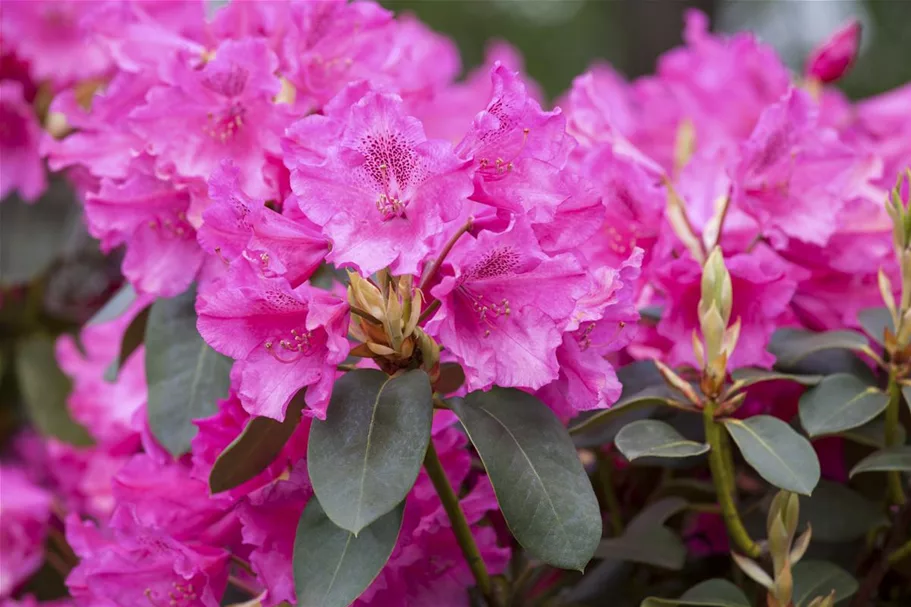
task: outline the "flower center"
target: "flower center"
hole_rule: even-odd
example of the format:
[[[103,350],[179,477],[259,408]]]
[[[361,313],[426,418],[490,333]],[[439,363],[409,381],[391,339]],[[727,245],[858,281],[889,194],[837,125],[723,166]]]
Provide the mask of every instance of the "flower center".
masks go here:
[[[207,113],[207,122],[203,127],[203,131],[215,140],[223,143],[234,138],[237,133],[244,124],[245,120],[246,110],[239,102],[232,102],[226,110],[218,114]]]
[[[167,213],[160,215],[149,221],[149,228],[157,232],[162,236],[168,238],[186,239],[195,238],[195,229],[188,223],[186,215],[183,211],[174,213]]]
[[[271,338],[264,343],[265,349],[278,361],[284,363],[291,363],[295,362],[310,352],[313,335],[311,331],[304,330],[292,329],[289,336]]]
[[[144,593],[152,607],[176,607],[190,605],[195,602],[198,596],[192,583],[182,585],[175,582],[173,591],[169,591],[166,598],[159,597],[159,593],[155,592],[150,588],[146,588]]]

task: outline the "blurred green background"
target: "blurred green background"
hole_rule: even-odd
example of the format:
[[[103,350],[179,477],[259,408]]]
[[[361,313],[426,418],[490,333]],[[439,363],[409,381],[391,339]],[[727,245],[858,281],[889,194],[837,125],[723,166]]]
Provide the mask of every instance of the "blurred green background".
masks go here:
[[[432,27],[452,37],[461,48],[466,69],[481,64],[486,41],[496,38],[510,42],[524,54],[528,73],[538,81],[551,98],[558,97],[595,58],[605,59],[630,77],[653,71],[656,57],[681,42],[682,13],[691,6],[709,13],[715,31],[751,30],[777,49],[791,69],[801,70],[808,51],[851,16],[860,19],[864,26],[862,53],[850,76],[840,84],[851,97],[862,97],[888,90],[911,80],[911,0],[493,0],[380,0],[390,9],[413,12]]]

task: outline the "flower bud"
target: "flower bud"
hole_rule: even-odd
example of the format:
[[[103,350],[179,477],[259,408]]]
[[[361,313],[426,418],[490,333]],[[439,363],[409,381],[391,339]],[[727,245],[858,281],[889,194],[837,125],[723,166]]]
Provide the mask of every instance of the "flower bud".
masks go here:
[[[852,66],[858,54],[861,36],[861,25],[856,19],[852,19],[823,43],[814,49],[808,60],[806,70],[807,77],[823,84],[831,83],[840,79]]]

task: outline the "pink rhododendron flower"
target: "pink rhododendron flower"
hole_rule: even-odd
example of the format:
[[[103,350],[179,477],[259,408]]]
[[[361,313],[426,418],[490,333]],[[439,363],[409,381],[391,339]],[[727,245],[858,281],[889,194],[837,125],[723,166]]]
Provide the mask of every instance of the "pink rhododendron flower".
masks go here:
[[[466,386],[471,390],[488,388],[492,385],[539,388],[558,376],[556,350],[562,341],[561,333],[568,324],[576,301],[585,291],[588,282],[578,262],[568,253],[551,257],[544,253],[527,223],[518,219],[509,230],[499,234],[483,231],[477,238],[463,237],[448,255],[441,282],[431,289],[431,294],[442,302],[440,310],[425,326],[444,343],[466,370]]]
[[[111,60],[100,41],[95,37],[87,16],[99,8],[99,2],[69,2],[65,0],[3,0],[2,34],[5,43],[11,46],[17,56],[29,63],[29,67],[35,81],[50,80],[56,85],[61,86],[74,83],[83,79],[103,76],[111,65]]]
[[[292,289],[285,278],[266,278],[258,276],[242,261],[233,264],[229,274],[201,292],[197,304],[199,330],[204,339],[216,350],[237,360],[234,371],[239,375],[238,394],[245,409],[252,414],[282,420],[291,398],[302,388],[307,386],[305,413],[323,419],[336,375],[336,366],[346,358],[350,347],[346,338],[348,322],[347,304],[334,295],[307,285]]]
[[[134,525],[130,532],[108,531],[97,528],[93,523],[80,521],[76,515],[67,518],[66,539],[81,560],[65,581],[77,605],[113,605],[124,607],[148,604],[167,606],[171,599],[189,607],[217,607],[227,582],[228,553],[221,549],[194,542],[183,543],[155,531]]]
[[[807,61],[806,72],[807,76],[824,84],[830,83],[838,80],[847,72],[854,62],[858,53],[861,33],[861,24],[856,19],[852,19],[836,31],[823,43],[814,49]]]
[[[456,220],[470,191],[468,176],[462,169],[464,165],[446,142],[427,140],[419,120],[405,114],[402,100],[395,95],[368,93],[353,105],[346,114],[328,117],[316,116],[306,118],[295,127],[298,137],[311,131],[319,141],[335,135],[322,163],[301,163],[292,167],[292,185],[302,211],[333,243],[327,260],[339,266],[351,265],[368,274],[388,266],[394,274],[415,273],[430,251],[428,240]]]
[[[275,74],[279,60],[263,41],[249,39],[238,41],[226,40],[215,51],[214,58],[201,68],[180,63],[174,67],[173,84],[154,86],[147,94],[146,103],[131,112],[130,118],[136,131],[145,140],[147,151],[156,157],[156,168],[161,173],[188,178],[207,179],[223,159],[231,158],[238,167],[242,187],[255,197],[268,198],[271,190],[264,177],[265,154],[279,154],[279,137],[287,122],[284,106],[274,103],[273,99],[280,91],[281,85]],[[172,133],[185,133],[183,137],[175,138]]]
[[[241,255],[266,277],[284,276],[294,288],[304,282],[320,264],[329,250],[327,239],[320,234],[319,228],[304,218],[293,220],[266,207],[264,201],[252,199],[240,188],[239,171],[231,162],[225,162],[213,174],[209,183],[209,193],[212,203],[203,213],[203,224],[196,235],[204,250],[218,254],[229,263]]]
[[[22,198],[31,202],[43,193],[47,185],[43,164],[39,155],[40,125],[32,107],[24,98],[24,90],[21,82],[1,81],[0,87],[0,152],[3,162],[3,169],[0,173],[0,201],[16,190]]]
[[[767,247],[758,246],[751,252],[730,256],[724,261],[731,275],[733,293],[732,322],[740,318],[742,324],[738,344],[728,364],[731,369],[746,366],[771,366],[775,357],[765,349],[774,329],[791,321],[788,305],[795,292],[800,274],[799,269],[787,263]],[[666,296],[664,312],[657,328],[659,333],[673,342],[667,356],[671,364],[689,364],[695,366],[697,362],[692,349],[692,333],[699,328],[698,306],[702,270],[697,263],[688,258],[681,258],[667,264],[655,276]]]
[[[23,582],[29,578],[42,564],[47,527],[51,512],[52,497],[49,492],[34,484],[22,468],[3,463],[0,467],[0,542],[3,548],[3,557],[0,561],[0,598],[7,597]]]

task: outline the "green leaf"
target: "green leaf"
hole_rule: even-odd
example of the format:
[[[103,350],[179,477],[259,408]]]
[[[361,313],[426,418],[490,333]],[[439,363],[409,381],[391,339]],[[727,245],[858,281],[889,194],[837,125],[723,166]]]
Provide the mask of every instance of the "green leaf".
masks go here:
[[[557,567],[582,570],[590,559],[600,539],[602,530],[599,507],[591,485],[566,430],[552,411],[532,395],[513,389],[494,388],[488,392],[472,392],[462,399],[452,399],[448,402],[461,421],[484,464],[507,523],[514,536],[531,555]]]
[[[902,471],[907,471],[911,470],[911,445],[902,445],[888,448],[878,451],[868,456],[856,464],[849,474],[850,477],[863,472]]]
[[[761,415],[742,420],[729,418],[722,421],[736,443],[747,462],[768,482],[777,487],[805,495],[810,495],[820,478],[820,466],[815,452],[810,442],[781,420],[767,415]]]
[[[668,424],[660,421],[647,419],[633,422],[623,427],[616,436],[615,443],[620,452],[630,461],[643,457],[680,458],[695,456],[705,453],[710,449],[709,445],[686,439],[675,429]]]
[[[26,203],[13,194],[0,202],[0,286],[29,282],[47,270],[60,257],[73,248],[73,244],[85,235],[81,205],[76,203],[71,188],[63,178],[51,177],[48,189],[42,197],[33,203]]]
[[[209,486],[213,494],[225,491],[239,486],[255,477],[268,467],[277,457],[298,426],[305,403],[305,390],[301,390],[293,398],[288,406],[285,419],[281,422],[267,417],[254,417],[247,424],[241,434],[225,448],[216,460],[209,476]]]
[[[433,411],[431,386],[427,374],[421,370],[413,370],[392,378],[377,370],[360,369],[347,372],[335,383],[325,421],[313,420],[308,447],[308,469],[313,488],[329,518],[337,525],[356,534],[372,522],[393,509],[404,499],[416,480],[430,439]]]
[[[678,535],[666,527],[662,526],[652,526],[634,533],[626,533],[620,537],[603,539],[596,548],[595,556],[599,558],[620,560],[650,565],[672,570],[681,570],[685,563],[687,552],[686,546]]]
[[[151,307],[145,334],[145,367],[148,386],[148,412],[150,429],[162,446],[175,457],[187,452],[197,429],[192,420],[210,416],[217,412],[217,401],[228,396],[232,360],[216,352],[206,344],[196,329],[195,287],[173,298],[156,300]]]
[[[851,575],[835,564],[825,561],[801,561],[792,568],[793,582],[793,603],[799,607],[805,607],[815,598],[821,596],[828,596],[834,589],[836,603],[853,595],[858,590],[858,583]]]
[[[755,384],[770,381],[789,381],[807,386],[814,386],[818,384],[823,380],[824,376],[819,374],[795,374],[757,368],[740,368],[732,371],[731,375],[734,382],[731,388],[731,392],[738,391],[746,388]]]
[[[905,402],[911,412],[911,386],[903,385],[901,389],[902,394],[904,398]]]
[[[87,446],[94,443],[85,428],[71,418],[66,402],[72,387],[70,380],[59,368],[56,361],[54,342],[50,337],[34,335],[17,343],[14,359],[20,391],[25,402],[26,410],[31,422],[41,434],[57,438],[64,442],[79,446]]]
[[[880,345],[884,345],[884,339],[886,328],[894,335],[895,329],[891,314],[886,307],[880,307],[878,308],[867,308],[860,311],[858,315],[858,319],[861,327],[870,337]]]
[[[293,570],[298,604],[310,607],[346,607],[355,601],[373,581],[385,565],[396,543],[402,522],[403,506],[395,508],[365,528],[357,535],[336,526],[326,515],[315,496],[310,499],[301,517],[296,532],[293,553]]]
[[[801,397],[799,403],[799,414],[802,425],[811,437],[836,433],[863,425],[879,415],[888,406],[889,396],[877,388],[866,384],[855,376],[844,374],[837,374],[826,377],[818,386],[805,392]]]
[[[868,339],[858,332],[845,330],[817,333],[798,329],[787,328],[777,330],[773,335],[768,347],[769,351],[777,357],[776,365],[787,367],[797,364],[801,360],[812,354],[829,349],[843,349],[855,351],[863,351],[869,349]]]
[[[813,541],[831,542],[835,543],[848,542],[864,536],[869,530],[887,521],[878,505],[843,484],[822,480],[814,490],[812,496],[801,496],[800,501],[800,528],[811,525]]]
[[[879,449],[885,447],[885,421],[881,419],[875,419],[862,426],[845,431],[842,436],[856,443]],[[905,433],[903,428],[899,426],[898,431],[900,445],[905,442]]]
[[[119,371],[129,358],[139,347],[144,342],[151,306],[148,306],[142,310],[135,316],[127,327],[121,340],[119,351],[117,357],[105,371],[104,378],[107,381],[112,382],[116,381]]]
[[[107,323],[119,317],[126,312],[136,299],[137,295],[136,291],[130,283],[125,283],[104,305],[101,309],[97,311],[87,323],[88,326]]]
[[[651,597],[642,602],[641,607],[691,606],[706,607],[750,607],[750,603],[743,591],[731,582],[724,579],[711,579],[700,583],[690,589],[679,599],[666,599]]]

